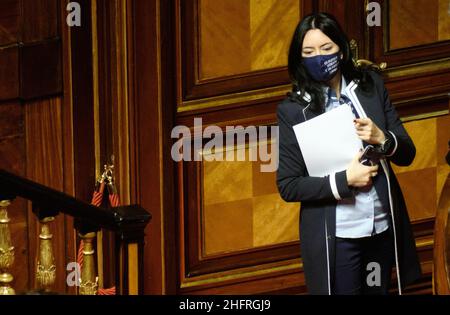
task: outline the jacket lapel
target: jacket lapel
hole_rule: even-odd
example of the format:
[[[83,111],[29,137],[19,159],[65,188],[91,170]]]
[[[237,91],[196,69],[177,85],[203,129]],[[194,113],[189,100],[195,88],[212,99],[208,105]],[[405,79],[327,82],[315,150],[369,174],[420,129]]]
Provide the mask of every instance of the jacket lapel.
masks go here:
[[[371,104],[374,102],[374,98],[369,97],[363,93],[358,88],[358,83],[355,79],[349,83],[345,89],[346,93],[352,102],[358,114],[361,118],[365,118],[369,117],[379,126],[383,126],[383,122],[379,121],[373,110],[375,104]],[[302,98],[309,104],[305,109],[305,112],[307,112],[307,118],[310,119],[320,115],[307,109],[312,98],[306,91]]]
[[[302,111],[304,119],[304,121],[311,119],[319,115],[319,114],[309,110],[309,106],[311,105],[311,97],[309,93],[305,91],[303,97],[302,97],[305,102],[307,102],[307,105]],[[296,92],[299,94],[300,94],[300,92]]]
[[[377,104],[374,104],[375,99],[372,97],[370,97],[361,91],[358,87],[358,83],[354,80],[347,86],[346,91],[350,99],[354,105],[358,113],[361,118],[365,118],[370,117],[375,124],[383,129],[384,122],[380,120],[378,115],[374,111]]]
[[[360,118],[366,118],[367,116],[366,110],[365,106],[362,105],[366,103],[361,99],[361,96],[359,92],[358,95],[356,89],[357,91],[358,83],[354,80],[347,85],[347,86],[345,90],[347,95],[350,99]]]
[[[384,127],[377,117],[378,117],[374,111],[376,104],[374,104],[374,98],[370,98],[360,91],[357,87],[357,82],[352,81],[347,92],[351,100],[359,114],[363,118],[370,117],[374,123],[378,126]],[[388,174],[386,169],[387,165],[383,165],[383,163],[387,163],[383,160],[381,160],[382,167],[379,168],[379,174],[374,181],[374,186],[381,201],[385,210],[390,208],[388,195],[386,193],[386,180],[388,180]]]

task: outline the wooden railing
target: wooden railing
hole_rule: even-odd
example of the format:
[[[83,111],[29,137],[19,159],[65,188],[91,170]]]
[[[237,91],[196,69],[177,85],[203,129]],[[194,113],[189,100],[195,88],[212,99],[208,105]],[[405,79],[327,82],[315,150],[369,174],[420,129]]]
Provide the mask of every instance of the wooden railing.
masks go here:
[[[434,255],[433,259],[434,263],[433,270],[433,290],[435,294],[444,295],[450,295],[450,222],[449,218],[450,214],[450,173],[448,173],[438,202],[438,206],[436,216],[434,235]],[[450,154],[450,150],[447,156],[448,158]]]
[[[96,278],[94,254],[95,247],[93,241],[97,232],[103,229],[112,231],[115,239],[114,251],[115,267],[115,282],[116,294],[126,295],[142,293],[143,275],[143,260],[144,230],[146,226],[151,219],[151,215],[144,209],[137,205],[108,208],[96,207],[63,193],[0,169],[0,294],[14,294],[13,283],[14,275],[10,272],[14,262],[14,245],[11,240],[10,227],[11,222],[8,213],[8,206],[18,197],[31,201],[33,211],[40,223],[40,228],[36,274],[36,282],[39,288],[44,291],[49,291],[55,281],[56,275],[55,260],[52,247],[52,236],[49,224],[58,214],[63,213],[74,218],[75,227],[84,243],[83,256],[83,264],[79,281],[79,294],[96,294],[98,289]]]

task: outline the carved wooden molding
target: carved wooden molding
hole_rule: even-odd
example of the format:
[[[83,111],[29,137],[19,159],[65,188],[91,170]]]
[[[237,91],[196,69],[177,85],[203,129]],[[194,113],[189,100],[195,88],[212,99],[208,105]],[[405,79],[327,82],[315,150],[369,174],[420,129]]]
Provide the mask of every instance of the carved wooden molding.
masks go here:
[[[56,0],[12,0],[4,2],[0,5],[0,61],[0,102],[8,100],[27,100],[58,95],[62,94],[62,53],[60,33],[61,29],[61,20],[58,16],[62,4]]]
[[[2,62],[0,66],[0,101],[14,100],[19,99],[23,101],[50,96],[58,95],[62,93],[62,79],[61,48],[61,43],[60,39],[55,39],[38,43],[28,44],[16,44],[4,49],[0,49],[0,58]]]
[[[246,73],[207,80],[203,80],[199,78],[199,51],[198,0],[190,0],[184,1],[177,0],[177,20],[181,21],[177,27],[178,57],[179,64],[178,68],[181,73],[179,77],[179,87],[182,87],[179,96],[180,98],[178,104],[182,107],[186,101],[200,99],[215,96],[271,87],[286,84],[290,82],[287,71],[287,67],[282,67]],[[312,12],[313,8],[313,1],[301,1],[300,5],[302,14]]]

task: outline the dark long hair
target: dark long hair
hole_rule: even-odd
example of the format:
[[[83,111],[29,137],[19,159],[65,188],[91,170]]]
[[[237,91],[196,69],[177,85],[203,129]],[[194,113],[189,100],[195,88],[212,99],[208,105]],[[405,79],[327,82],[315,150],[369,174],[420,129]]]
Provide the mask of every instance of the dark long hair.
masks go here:
[[[306,16],[299,23],[293,35],[289,51],[288,60],[288,70],[293,86],[292,91],[289,95],[291,99],[300,103],[305,103],[303,96],[306,92],[310,94],[311,98],[311,103],[310,110],[317,112],[323,111],[325,99],[323,93],[323,84],[314,80],[309,74],[303,64],[303,58],[301,52],[304,38],[307,32],[312,29],[319,29],[333,41],[337,45],[338,45],[343,56],[340,69],[346,80],[350,81],[355,79],[359,80],[361,88],[366,91],[369,90],[373,83],[371,78],[367,73],[368,69],[359,68],[354,63],[352,53],[348,39],[337,21],[332,15],[325,13],[319,13]]]

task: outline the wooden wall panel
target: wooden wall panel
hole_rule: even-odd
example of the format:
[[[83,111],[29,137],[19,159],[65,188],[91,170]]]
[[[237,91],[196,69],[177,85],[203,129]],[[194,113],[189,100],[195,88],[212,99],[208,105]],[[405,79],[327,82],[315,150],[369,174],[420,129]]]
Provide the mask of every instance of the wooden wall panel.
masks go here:
[[[22,23],[23,30],[22,41],[26,43],[40,41],[57,37],[59,34],[59,28],[58,24],[59,20],[59,7],[60,1],[50,0],[21,0],[22,4]]]
[[[370,58],[377,63],[386,62],[388,66],[386,73],[389,77],[404,77],[409,70],[417,74],[426,72],[431,75],[435,71],[449,69],[448,58],[450,54],[450,41],[446,40],[440,40],[438,37],[438,25],[436,20],[439,16],[434,9],[431,12],[428,8],[436,7],[436,11],[441,9],[434,4],[438,1],[436,0],[429,2],[423,1],[419,1],[420,6],[415,6],[416,2],[404,2],[385,0],[376,0],[382,6],[382,18],[383,24],[379,27],[370,27],[368,31],[370,39],[373,44]],[[401,35],[407,29],[415,29],[417,25],[423,25],[422,30],[417,32],[424,35],[415,35],[415,30],[411,33],[405,33],[404,37],[389,33],[392,28],[390,19],[391,15],[390,11],[392,1],[394,8],[396,11],[394,19],[394,32],[400,32]],[[400,49],[391,49],[394,47],[405,45],[414,45],[423,40],[427,41],[422,45]],[[429,17],[426,21],[420,22],[422,18],[422,6],[424,14]],[[406,5],[408,9],[396,8],[395,5]],[[405,44],[405,37],[416,42]],[[418,15],[418,20],[411,18],[410,15]],[[394,40],[401,41],[397,45]],[[398,15],[403,18],[397,19]],[[423,30],[427,30],[425,35]],[[430,41],[431,37],[435,39]]]
[[[251,41],[250,26],[250,1],[235,0],[225,1],[201,0],[199,3],[199,24],[200,28],[199,57],[200,64],[199,67],[200,79],[206,79],[248,72],[251,68],[251,59],[249,54]]]
[[[261,173],[258,162],[225,162],[181,163],[179,194],[183,195],[179,203],[180,255],[179,293],[224,292],[264,292],[290,290],[298,292],[302,286],[298,239],[298,203],[287,204],[279,197],[275,183],[275,173]],[[178,82],[185,92],[178,101],[179,111],[177,122],[192,127],[193,117],[203,117],[205,127],[213,123],[225,129],[225,125],[251,125],[272,124],[276,122],[275,113],[277,102],[284,97],[285,90],[276,91],[274,96],[265,90],[254,92],[261,94],[261,99],[251,93],[253,89],[278,86],[288,82],[286,70],[287,51],[293,31],[301,15],[309,13],[312,8],[307,1],[257,1],[233,2],[221,1],[223,5],[234,6],[229,13],[202,15],[214,12],[221,12],[219,8],[204,10],[207,0],[181,2],[182,30],[192,30],[181,37],[183,81]],[[235,49],[242,55],[239,60],[222,58],[217,50],[223,43],[230,44],[224,49]],[[234,98],[233,92],[250,92],[247,99]],[[202,67],[206,64],[213,65],[217,71],[205,74]],[[191,112],[188,108],[194,98],[198,109]],[[214,53],[204,54],[205,47],[215,49]],[[222,95],[218,100],[207,97]],[[241,27],[234,28],[237,19]],[[239,288],[241,282],[249,283]]]
[[[286,52],[293,32],[300,16],[309,13],[312,9],[312,1],[283,1],[263,0],[229,1],[193,0],[181,1],[177,0],[177,14],[179,21],[177,39],[180,49],[179,54],[180,68],[183,76],[178,88],[179,92],[178,111],[187,111],[191,101],[222,95],[228,95],[239,92],[249,91],[287,84],[289,80],[286,68]],[[202,103],[207,106],[208,100]]]
[[[404,194],[411,220],[418,221],[430,219],[434,219],[436,215],[437,207],[442,189],[449,172],[449,168],[446,164],[445,159],[448,149],[448,141],[450,138],[450,117],[448,114],[443,116],[414,121],[405,123],[405,127],[415,143],[417,152],[414,162],[409,167],[393,167],[397,175]]]
[[[224,25],[229,13],[201,16],[207,12],[217,12],[208,1],[181,0],[173,2],[136,0],[130,5],[129,32],[130,44],[128,48],[130,81],[130,153],[132,177],[131,198],[152,211],[154,218],[147,231],[145,254],[145,292],[150,294],[159,293],[306,293],[298,240],[289,241],[275,234],[270,243],[255,231],[264,231],[265,221],[273,218],[269,208],[279,206],[272,198],[274,186],[266,185],[272,179],[237,168],[235,172],[242,172],[247,180],[242,180],[242,199],[233,198],[240,193],[223,194],[228,201],[214,203],[213,192],[227,191],[226,178],[222,181],[203,175],[201,163],[182,162],[175,166],[170,156],[171,143],[170,132],[176,123],[192,127],[194,117],[202,117],[205,126],[215,123],[222,128],[227,125],[268,125],[276,123],[276,106],[290,88],[286,68],[270,63],[279,61],[279,47],[269,52],[264,49],[264,30],[254,49],[264,51],[260,59],[247,56],[252,54],[251,44],[241,60],[220,56],[215,32]],[[360,57],[373,58],[377,62],[388,61],[388,67],[400,67],[393,77],[388,70],[387,86],[400,115],[410,121],[408,127],[419,145],[417,169],[397,171],[406,195],[418,194],[413,182],[420,175],[428,185],[424,189],[429,193],[421,202],[411,206],[418,249],[424,271],[424,279],[408,292],[430,292],[431,254],[433,246],[433,208],[419,206],[433,201],[441,185],[439,165],[433,170],[434,158],[423,154],[427,142],[435,143],[440,153],[443,136],[442,127],[446,120],[432,118],[448,112],[448,71],[434,63],[417,75],[414,68],[401,68],[421,61],[434,62],[436,58],[449,57],[444,43],[434,43],[411,53],[398,54],[384,51],[385,28],[366,29],[363,2],[352,0],[344,1],[320,0],[295,2],[299,17],[312,11],[328,11],[338,16],[350,38],[355,38],[360,46]],[[266,0],[240,3],[243,12],[251,12],[252,4],[261,5],[261,10],[253,15],[258,22],[273,1]],[[227,27],[229,37],[238,45],[244,45],[244,28],[249,23],[241,20],[236,32]],[[223,176],[229,166],[213,165],[209,171]],[[240,231],[221,240],[212,232],[230,233],[232,225]],[[288,232],[297,228],[293,212],[286,222]],[[264,60],[255,68],[241,65],[249,60]],[[255,195],[251,210],[246,193],[250,186]],[[421,135],[431,127],[436,132],[434,138]],[[278,1],[273,11],[284,5]],[[249,175],[259,179],[255,182],[249,179]],[[241,17],[246,15],[239,11],[235,15]],[[255,211],[259,213],[259,219],[254,219]],[[216,226],[228,220],[228,225]],[[210,236],[210,243],[203,243]]]
[[[179,293],[202,293],[297,292],[304,290],[298,241],[298,203],[287,204],[279,197],[275,183],[275,173],[260,173],[259,162],[225,162],[181,163],[179,194],[183,195],[179,203],[180,253]],[[202,117],[204,125],[215,124],[224,129],[228,125],[261,125],[276,123],[275,112],[277,103],[285,96],[288,80],[286,69],[288,47],[295,27],[301,15],[309,13],[313,8],[310,1],[256,1],[232,2],[222,1],[222,5],[233,6],[234,17],[231,13],[204,15],[203,6],[207,1],[181,1],[181,36],[180,40],[182,80],[177,83],[183,90],[177,103],[178,107],[177,123],[192,127],[193,117]],[[241,55],[239,60],[217,57],[222,43],[229,44],[224,50],[237,46]],[[203,64],[211,64],[220,70],[204,75]],[[204,47],[216,49],[216,53],[204,54]],[[240,23],[238,28],[234,28],[237,19]],[[214,36],[210,34],[211,30],[215,31]]]
[[[95,93],[93,68],[92,39],[91,4],[89,0],[79,1],[81,7],[82,27],[70,27],[70,44],[71,72],[71,93],[70,97],[73,105],[73,125],[74,173],[76,174],[74,181],[76,196],[81,199],[86,201],[90,200],[92,192],[92,188],[95,184],[96,178],[95,169],[96,165],[95,160],[95,124],[100,122],[94,120],[94,113],[95,107],[94,103]]]
[[[415,46],[427,44],[435,42],[439,40],[439,24],[440,20],[438,19],[439,13],[439,0],[417,0],[408,2],[402,1],[389,1],[389,49],[391,50]]]
[[[0,33],[0,46],[6,45],[18,42],[20,38],[20,25],[19,21],[20,13],[20,2],[16,0],[5,0],[0,2],[0,26],[1,24]]]
[[[406,122],[404,125],[416,145],[416,156],[411,166],[395,168],[393,168],[399,172],[406,172],[436,167],[437,163],[437,158],[436,154],[437,146],[437,117],[428,119]]]
[[[31,99],[44,96],[45,95],[55,95],[61,93],[62,86],[61,44],[60,40],[45,41],[37,45],[26,45],[22,47],[20,55],[21,59],[20,66],[21,73],[20,74],[20,97],[23,99]],[[39,63],[35,61],[39,59]]]
[[[405,126],[416,144],[417,151],[416,158],[411,166],[403,168],[395,168],[403,191],[410,216],[413,221],[419,255],[424,274],[418,285],[423,288],[411,288],[412,292],[431,293],[431,267],[433,263],[432,253],[434,238],[433,229],[427,226],[434,225],[438,203],[441,198],[442,189],[449,170],[443,159],[448,145],[449,133],[449,101],[448,92],[450,88],[449,63],[450,42],[445,37],[445,31],[448,19],[448,6],[448,2],[436,1],[427,2],[421,1],[406,3],[395,1],[379,1],[384,8],[383,15],[391,19],[384,19],[384,27],[374,28],[374,57],[377,62],[385,61],[389,65],[386,74],[386,84],[399,114],[407,120]],[[414,30],[418,24],[424,25],[421,30]],[[405,29],[414,31],[408,34],[404,33]]]
[[[438,9],[439,14],[438,19],[438,40],[440,41],[445,40],[449,40],[450,38],[450,4],[445,0],[439,0]]]
[[[11,46],[0,50],[0,57],[3,61],[0,65],[0,100],[29,99],[59,94],[62,90],[61,42],[58,40],[20,46]]]
[[[27,153],[26,161],[27,168],[26,177],[57,190],[64,191],[63,168],[63,136],[61,110],[61,97],[52,99],[33,102],[25,104],[25,120],[27,144]],[[66,292],[66,266],[68,262],[67,248],[68,242],[66,239],[66,227],[64,223],[65,215],[59,215],[50,225],[51,232],[53,235],[53,246],[56,268],[56,282],[53,290],[57,292]],[[34,278],[36,267],[37,247],[40,230],[40,225],[30,208],[28,216],[28,229],[29,233],[28,240],[30,245],[29,256],[30,274],[34,276],[31,280],[31,289],[35,288],[36,283]]]
[[[287,54],[292,36],[293,32],[299,21],[299,17],[303,14],[300,1],[294,0],[279,1],[275,0],[250,0],[250,23],[251,45],[250,55],[251,57],[251,70],[255,71],[281,67],[287,67]]]
[[[412,2],[389,1],[389,32],[390,36],[389,41],[389,49],[392,50],[416,46],[429,44],[450,39],[450,32],[449,3],[445,0],[435,0],[429,1],[420,0]]]
[[[3,138],[8,137],[12,137],[18,135],[23,135],[23,110],[19,103],[5,103],[0,106],[0,137]],[[15,161],[12,158],[10,162]]]
[[[225,203],[216,203],[212,205],[205,205],[203,209],[204,215],[203,227],[204,233],[201,237],[200,241],[204,244],[204,257],[220,253],[226,253],[249,249],[253,247],[253,214],[252,199],[243,199],[236,201],[232,201]]]
[[[277,190],[276,192],[268,195],[257,196],[253,198],[253,247],[271,246],[277,244],[283,244],[300,240],[299,239],[299,231],[298,227],[300,203],[287,203],[281,199]],[[272,185],[275,186],[274,181],[271,181]]]
[[[3,62],[0,65],[0,100],[7,100],[20,99],[24,100],[61,94],[62,90],[61,45],[59,22],[59,0],[7,0],[0,3],[0,57]]]
[[[281,2],[273,0],[218,1],[208,0],[200,0],[198,10],[199,20],[199,80],[204,80],[268,69],[287,66],[287,54],[292,34],[299,20],[300,2],[296,0],[289,0]]]
[[[201,226],[202,258],[210,255],[249,249],[264,246],[274,245],[294,241],[298,241],[299,203],[287,203],[282,200],[277,191],[275,172],[261,172],[261,161],[253,161],[258,153],[250,160],[249,149],[245,149],[246,161],[232,161],[231,157],[238,158],[235,150],[228,151],[223,161],[202,161],[202,178],[200,179],[202,196],[201,211]],[[253,142],[250,146],[257,148]],[[209,158],[204,153],[203,158]]]
[[[297,238],[284,239],[281,230],[298,232],[298,216],[293,207],[298,206],[275,202],[276,190],[267,181],[276,181],[267,174],[263,175],[252,172],[250,176],[246,162],[234,169],[229,162],[185,162],[180,165],[179,177],[180,239],[180,293],[288,292],[305,293],[303,274]],[[249,55],[252,63],[267,58],[266,67],[271,68],[270,62],[277,60],[278,46],[266,50],[260,46],[261,59],[250,50],[238,61],[212,62],[216,53],[197,55],[196,45],[210,45],[216,50],[221,24],[240,46],[244,45],[246,23],[245,12],[250,16],[250,25],[256,25],[269,6],[271,14],[283,6],[279,3],[271,7],[272,1],[250,1],[250,9],[243,3],[238,15],[242,23],[233,34],[225,25],[227,19],[234,20],[227,15],[200,16],[215,11],[211,9],[196,14],[200,2],[193,1],[181,3],[181,21],[179,53],[181,58],[179,87],[183,87],[177,103],[178,109],[177,122],[192,127],[193,117],[201,117],[205,126],[214,123],[223,129],[227,125],[264,125],[276,122],[275,112],[277,102],[284,98],[284,93],[268,93],[260,99],[252,93],[253,85],[234,80],[245,78],[249,82],[265,82],[258,87],[277,86],[282,82],[267,74],[263,65],[259,72],[237,75],[241,71],[252,71],[259,68],[243,69]],[[387,74],[387,87],[401,116],[409,121],[406,125],[417,145],[418,150],[417,159],[410,168],[396,168],[414,224],[417,246],[424,272],[424,276],[418,284],[406,291],[429,293],[432,261],[433,227],[436,200],[441,184],[442,172],[436,164],[437,152],[442,150],[442,127],[447,118],[433,116],[448,114],[448,98],[445,93],[448,83],[446,71],[437,66],[430,72],[423,72],[418,76],[412,71],[404,69],[394,77]],[[333,13],[340,20],[350,39],[355,39],[359,45],[359,58],[369,58],[377,55],[379,46],[384,41],[378,37],[383,28],[369,30],[365,23],[364,7],[360,1],[339,2],[324,0],[315,2],[308,8]],[[272,226],[272,235],[263,238],[267,221],[277,222],[276,232]],[[186,31],[197,27],[201,30],[206,26],[218,32],[213,35]],[[196,72],[197,62],[201,65],[210,64],[218,68],[206,74],[203,70]],[[402,63],[400,57],[390,52],[383,52],[384,56],[388,55],[395,60],[394,66]],[[260,29],[262,38],[269,33],[263,29],[272,23],[262,23]],[[277,212],[283,222],[275,220],[274,210],[283,208],[286,212]],[[281,279],[291,282],[285,286],[274,285]],[[258,275],[248,276],[247,269],[258,270]],[[432,54],[420,54],[421,58],[433,59]],[[272,288],[262,277],[270,278],[274,284]],[[250,42],[257,37],[256,33],[250,33]],[[279,267],[287,273],[280,274],[275,272]],[[300,17],[308,11],[300,7]],[[414,182],[419,176],[422,180],[420,184]],[[215,27],[203,22],[209,20]],[[355,14],[355,7],[362,14]],[[236,187],[240,187],[238,192],[233,191]],[[270,19],[274,14],[265,16]]]
[[[16,47],[8,47],[10,48],[0,49],[0,58],[2,61],[0,64],[0,100],[5,100],[12,99],[16,98],[19,94],[20,89],[19,72],[19,49]]]
[[[63,135],[62,139],[63,145],[62,149],[63,181],[64,192],[76,197],[75,185],[74,156],[74,142],[73,133],[74,125],[73,121],[72,76],[71,43],[70,28],[66,26],[63,22],[60,27],[62,43],[61,46],[61,66],[63,69],[63,93],[61,101],[61,115],[63,131]],[[65,227],[65,258],[67,262],[76,261],[77,253],[76,233],[74,229],[74,219],[66,216]],[[64,21],[67,15],[66,6],[70,0],[64,0],[60,2],[60,17],[59,21]],[[77,288],[66,288],[66,294],[76,294]]]
[[[61,96],[49,98],[47,96],[62,94],[62,54],[60,34],[60,0],[6,0],[0,2],[0,52],[1,56],[0,71],[0,167],[62,191],[72,193],[71,174],[70,170],[73,166],[71,154],[71,114],[69,105],[62,108],[63,100]],[[15,277],[14,287],[19,294],[35,288],[35,280],[36,256],[39,227],[29,204],[25,200],[16,199],[10,209],[12,236],[16,249],[13,273]],[[74,232],[71,221],[60,215],[52,225],[54,248],[57,266],[57,283],[53,289],[61,293],[74,291],[65,287],[66,263],[74,259],[73,238]],[[41,98],[37,101],[31,102],[24,101],[33,98]],[[70,78],[66,76],[65,82],[70,82]],[[65,9],[61,14],[66,15]]]
[[[140,192],[137,197],[137,201],[144,207],[152,212],[152,220],[147,227],[145,250],[144,289],[147,294],[162,294],[165,290],[165,280],[163,246],[163,215],[160,188],[157,183],[161,181],[161,168],[158,148],[161,144],[158,135],[160,131],[159,122],[160,109],[158,100],[160,96],[158,88],[160,80],[154,71],[158,66],[159,61],[157,55],[160,48],[160,42],[153,40],[142,40],[146,38],[151,39],[157,32],[158,19],[157,2],[141,0],[136,2],[133,11],[136,25],[133,29],[135,39],[134,44],[135,54],[134,61],[137,66],[133,69],[134,77],[136,110],[134,120],[138,126],[146,126],[145,131],[141,129],[137,136],[138,150],[136,158],[138,162],[137,167],[136,187]],[[149,181],[148,178],[155,178],[155,181]],[[154,161],[154,163],[149,163],[145,161]],[[143,105],[148,104],[151,99],[151,105]]]
[[[373,47],[371,56],[376,63],[386,62],[385,81],[392,100],[400,116],[407,120],[405,125],[416,144],[417,152],[415,162],[409,167],[395,169],[404,194],[415,233],[418,251],[423,271],[423,275],[417,286],[406,292],[413,292],[430,294],[432,292],[431,283],[433,260],[434,232],[433,228],[442,186],[448,173],[448,167],[442,164],[442,155],[448,141],[448,125],[450,78],[450,42],[440,36],[444,36],[441,30],[446,27],[446,22],[442,23],[443,15],[447,10],[442,10],[445,5],[437,1],[426,2],[422,1],[404,3],[397,1],[379,1],[383,9],[383,27],[372,27],[369,31]],[[414,30],[418,24],[423,25],[422,30],[404,33],[405,30]],[[419,11],[421,16],[413,20]],[[426,21],[421,21],[422,17],[427,17]],[[393,13],[388,10],[394,8]]]

